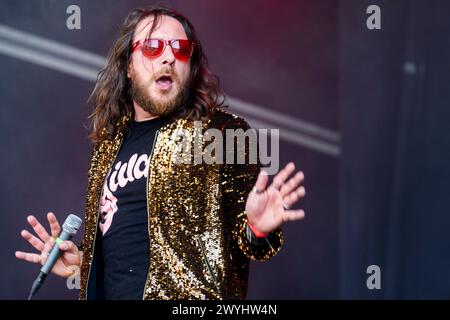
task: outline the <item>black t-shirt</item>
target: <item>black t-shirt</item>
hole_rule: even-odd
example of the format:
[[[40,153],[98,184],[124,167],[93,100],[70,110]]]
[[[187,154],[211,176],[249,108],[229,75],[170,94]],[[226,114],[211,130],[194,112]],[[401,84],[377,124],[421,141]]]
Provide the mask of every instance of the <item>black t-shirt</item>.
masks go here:
[[[171,120],[166,117],[161,117],[141,122],[131,121],[118,154],[112,167],[106,178],[100,203],[99,242],[104,268],[104,275],[103,288],[106,299],[142,299],[145,284],[149,266],[149,249],[148,218],[146,192],[146,186],[149,162],[157,131]]]

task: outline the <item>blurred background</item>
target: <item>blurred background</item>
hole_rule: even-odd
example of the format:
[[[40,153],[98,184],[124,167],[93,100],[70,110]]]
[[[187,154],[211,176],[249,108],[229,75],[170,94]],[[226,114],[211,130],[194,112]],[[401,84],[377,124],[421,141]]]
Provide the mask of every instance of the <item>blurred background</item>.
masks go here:
[[[208,56],[211,70],[219,76],[230,110],[245,118],[255,127],[280,129],[280,165],[292,161],[305,172],[307,196],[299,206],[307,211],[305,220],[284,225],[285,243],[283,250],[268,263],[251,263],[248,299],[411,299],[450,298],[450,81],[450,18],[450,2],[434,0],[388,1],[343,0],[287,1],[253,0],[242,1],[180,0],[156,2],[176,9],[190,18],[196,28]],[[83,216],[90,150],[86,126],[90,109],[87,102],[96,78],[127,14],[132,8],[157,3],[153,1],[69,0],[1,0],[0,5],[0,187],[0,299],[25,299],[39,267],[15,259],[14,250],[32,251],[32,247],[21,238],[20,231],[28,227],[26,216],[31,213],[44,221],[47,211],[53,211],[62,221],[70,212]],[[48,277],[36,299],[76,299],[78,292],[67,288],[65,279]],[[69,30],[66,25],[68,6],[74,4],[81,8],[81,30]],[[369,30],[365,24],[372,14],[365,12],[370,4],[380,7],[381,29]],[[381,288],[369,290],[367,268],[372,265],[380,267]]]

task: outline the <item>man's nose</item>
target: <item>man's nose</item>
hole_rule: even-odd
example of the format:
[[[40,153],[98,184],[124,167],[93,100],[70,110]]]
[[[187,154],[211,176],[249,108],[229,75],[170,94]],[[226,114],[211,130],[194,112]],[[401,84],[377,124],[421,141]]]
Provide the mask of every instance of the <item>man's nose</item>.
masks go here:
[[[168,64],[172,66],[175,61],[175,57],[172,50],[173,50],[171,46],[167,44],[161,56],[163,66],[164,65]]]

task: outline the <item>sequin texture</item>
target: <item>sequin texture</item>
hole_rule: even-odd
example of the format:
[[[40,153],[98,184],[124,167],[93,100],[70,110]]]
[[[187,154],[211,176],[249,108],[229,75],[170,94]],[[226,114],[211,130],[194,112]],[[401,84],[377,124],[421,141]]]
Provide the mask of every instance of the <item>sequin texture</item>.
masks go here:
[[[258,164],[237,164],[205,163],[195,164],[193,160],[193,149],[200,146],[204,148],[206,142],[202,139],[206,129],[215,128],[222,132],[226,129],[249,129],[248,125],[243,119],[219,109],[211,119],[200,128],[196,128],[192,122],[182,119],[176,120],[159,130],[150,161],[147,190],[148,213],[149,213],[150,264],[143,296],[144,299],[244,299],[247,293],[249,260],[268,260],[280,250],[283,240],[282,232],[279,227],[264,244],[256,244],[250,241],[246,235],[246,224],[245,201],[255,182],[260,168]],[[98,218],[99,201],[102,185],[120,147],[123,136],[123,131],[129,119],[125,116],[119,124],[118,135],[112,140],[104,140],[94,147],[88,174],[88,185],[85,218],[85,233],[83,243],[83,261],[81,269],[81,283],[80,298],[85,300],[90,269],[92,262]],[[179,150],[186,147],[186,140],[190,151],[185,161],[174,162]],[[246,151],[251,146],[246,145]],[[180,139],[181,132],[184,138]]]

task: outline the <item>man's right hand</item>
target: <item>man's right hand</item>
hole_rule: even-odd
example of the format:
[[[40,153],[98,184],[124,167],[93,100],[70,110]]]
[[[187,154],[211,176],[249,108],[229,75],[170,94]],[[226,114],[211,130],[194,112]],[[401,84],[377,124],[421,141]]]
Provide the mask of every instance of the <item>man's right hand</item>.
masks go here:
[[[31,244],[31,245],[41,253],[29,253],[20,251],[16,251],[15,254],[16,258],[35,263],[45,264],[48,256],[55,243],[55,239],[60,233],[61,227],[55,215],[51,212],[48,212],[47,218],[50,225],[51,237],[49,234],[37,219],[31,215],[26,218],[28,222],[32,227],[38,236],[38,238],[26,230],[21,230],[21,236]],[[74,267],[81,267],[81,253],[72,241],[63,241],[59,246],[62,252],[61,255],[53,267],[51,272],[59,276],[66,278],[74,274]]]

